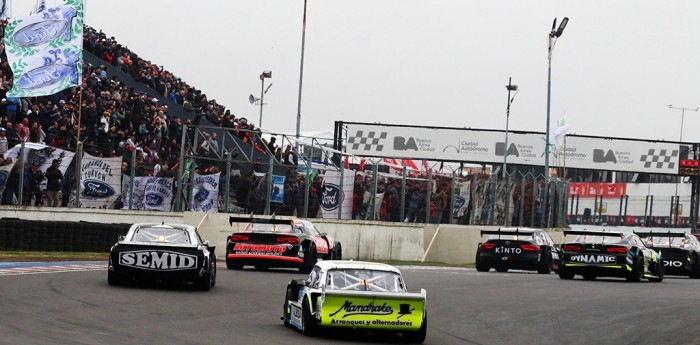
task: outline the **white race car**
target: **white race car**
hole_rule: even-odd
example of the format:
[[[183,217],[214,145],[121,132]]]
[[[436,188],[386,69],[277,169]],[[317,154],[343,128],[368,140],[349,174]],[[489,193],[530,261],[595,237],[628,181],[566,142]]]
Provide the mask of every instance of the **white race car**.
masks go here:
[[[402,334],[405,341],[413,343],[421,343],[425,340],[427,329],[426,291],[422,288],[420,293],[409,293],[400,271],[396,268],[386,264],[356,261],[329,261],[317,262],[307,279],[292,280],[287,287],[282,319],[285,325],[295,327],[307,335],[314,335],[320,327],[332,327],[394,331]]]

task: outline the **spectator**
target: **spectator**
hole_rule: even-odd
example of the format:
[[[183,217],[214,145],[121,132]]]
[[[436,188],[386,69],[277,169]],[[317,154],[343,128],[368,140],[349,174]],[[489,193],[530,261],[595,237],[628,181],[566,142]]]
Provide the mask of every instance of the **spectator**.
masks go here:
[[[57,207],[59,201],[58,194],[61,188],[61,180],[63,179],[63,175],[59,168],[59,160],[54,159],[50,167],[46,171],[45,176],[47,180],[46,190],[46,194],[48,199],[48,207]]]
[[[6,129],[0,127],[0,157],[4,156],[4,155],[8,150],[8,141],[6,137]]]

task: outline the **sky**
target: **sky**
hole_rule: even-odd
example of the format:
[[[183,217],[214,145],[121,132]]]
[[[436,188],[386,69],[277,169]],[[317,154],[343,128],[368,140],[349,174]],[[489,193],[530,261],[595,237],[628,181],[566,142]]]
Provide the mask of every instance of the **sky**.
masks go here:
[[[639,0],[539,1],[409,0],[308,0],[301,100],[301,132],[332,130],[336,121],[505,130],[506,124],[507,90],[509,77],[520,89],[511,106],[509,130],[545,132],[547,111],[548,36],[555,18],[569,17],[569,23],[555,45],[551,66],[551,131],[564,116],[572,134],[679,141],[683,126],[683,142],[700,142],[700,112],[669,109],[668,105],[695,109],[700,106],[700,29],[700,2],[692,0],[657,1]],[[303,0],[231,0],[227,1],[141,0],[104,1],[86,0],[85,22],[119,41],[141,57],[163,66],[235,113],[259,125],[260,108],[247,102],[250,93],[259,98],[261,89],[260,73],[272,70],[272,78],[264,81],[272,84],[264,100],[262,128],[277,133],[295,133],[300,82]],[[13,17],[29,14],[33,0],[12,1]]]

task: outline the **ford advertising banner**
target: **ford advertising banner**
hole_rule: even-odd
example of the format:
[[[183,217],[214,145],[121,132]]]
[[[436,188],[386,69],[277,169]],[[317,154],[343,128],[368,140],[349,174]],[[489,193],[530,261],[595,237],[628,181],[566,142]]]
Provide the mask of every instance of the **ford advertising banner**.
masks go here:
[[[100,208],[102,209],[111,208],[119,196],[119,191],[121,191],[121,157],[106,158],[95,157],[85,153],[81,161],[80,180],[81,187],[80,204],[76,206],[83,208]]]
[[[207,175],[202,175],[195,173],[192,184],[191,203],[191,211],[196,212],[201,212],[214,213],[218,212],[218,201],[219,189],[220,173]]]
[[[505,148],[505,135],[503,131],[442,128],[431,128],[412,126],[360,124],[347,123],[347,153],[362,156],[404,158],[462,162],[497,163],[502,165],[506,152],[508,156],[508,163],[540,166],[544,166],[545,139],[542,133],[509,133],[508,149]],[[668,174],[677,174],[680,148],[679,144],[638,140],[595,138],[567,135],[565,146],[550,151],[550,162],[552,167],[563,166],[574,168]]]
[[[4,43],[8,62],[12,69],[14,80],[12,87],[7,93],[7,97],[31,97],[51,95],[70,87],[77,87],[82,77],[83,11],[83,2],[79,0],[67,0],[66,2],[30,16],[11,18],[5,29]]]
[[[144,209],[148,210],[165,211],[170,211],[173,197],[174,178],[147,177],[146,180],[143,196],[143,201]]]
[[[342,201],[341,219],[351,219],[352,215],[352,201],[354,182],[354,172],[349,170],[344,173],[342,187],[341,189],[341,176],[340,172],[334,171],[327,171],[323,177],[324,183],[321,196],[322,200],[321,208],[323,218],[338,219],[338,208],[341,207],[341,199]]]

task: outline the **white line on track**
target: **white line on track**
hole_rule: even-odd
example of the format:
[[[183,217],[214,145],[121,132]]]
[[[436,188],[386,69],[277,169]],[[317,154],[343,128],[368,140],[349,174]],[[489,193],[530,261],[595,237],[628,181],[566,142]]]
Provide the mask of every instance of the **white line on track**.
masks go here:
[[[67,272],[86,271],[105,270],[108,266],[105,264],[83,264],[81,265],[65,265],[49,266],[27,267],[21,267],[0,269],[0,276],[26,275],[29,274],[58,273]]]

